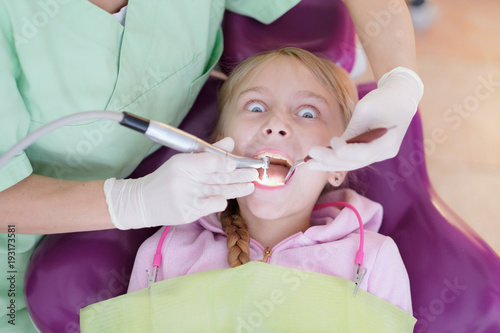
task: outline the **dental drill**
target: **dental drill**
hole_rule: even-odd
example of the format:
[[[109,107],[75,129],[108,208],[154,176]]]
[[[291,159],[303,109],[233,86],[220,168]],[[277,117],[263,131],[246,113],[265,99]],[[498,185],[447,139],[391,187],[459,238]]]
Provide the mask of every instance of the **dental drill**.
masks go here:
[[[119,123],[124,126],[144,134],[148,138],[156,142],[180,152],[189,153],[208,152],[227,157],[236,162],[238,168],[260,168],[269,169],[269,157],[264,157],[263,159],[243,157],[229,153],[177,128],[165,124],[160,122],[145,119],[127,112],[123,112],[124,116]]]
[[[168,147],[184,153],[192,153],[207,152],[227,157],[236,162],[237,168],[263,168],[266,172],[269,167],[269,158],[265,157],[261,159],[257,158],[244,157],[229,153],[177,128],[159,122],[146,119],[127,112],[103,111],[87,111],[73,114],[56,120],[41,127],[21,140],[0,157],[0,169],[4,167],[13,157],[20,153],[41,137],[63,126],[83,121],[101,119],[106,119],[116,121],[121,125],[139,132],[154,141]]]

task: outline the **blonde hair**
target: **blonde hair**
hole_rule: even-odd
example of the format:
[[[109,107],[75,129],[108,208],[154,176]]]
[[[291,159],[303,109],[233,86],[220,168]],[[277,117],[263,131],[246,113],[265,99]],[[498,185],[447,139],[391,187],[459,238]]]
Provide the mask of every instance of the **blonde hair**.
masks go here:
[[[291,47],[284,48],[259,54],[245,60],[234,69],[222,86],[218,98],[218,105],[219,119],[213,135],[214,140],[224,137],[224,129],[226,125],[225,117],[228,108],[240,87],[251,78],[259,73],[262,68],[271,61],[279,57],[289,57],[297,60],[304,64],[325,88],[334,94],[343,114],[343,124],[345,129],[351,117],[358,98],[357,92],[354,84],[345,70],[329,60],[317,56],[305,50]],[[234,199],[229,201],[227,209],[221,213],[221,225],[227,236],[228,256],[228,262],[231,267],[235,267],[250,262],[249,248],[250,236],[245,222],[239,213],[238,203]]]

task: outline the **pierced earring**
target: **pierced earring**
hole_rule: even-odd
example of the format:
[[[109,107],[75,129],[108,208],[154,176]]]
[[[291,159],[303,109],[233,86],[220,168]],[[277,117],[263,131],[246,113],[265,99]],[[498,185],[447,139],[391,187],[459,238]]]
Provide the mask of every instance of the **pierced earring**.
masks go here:
[[[338,186],[340,181],[337,177],[336,177],[334,181],[335,185]]]

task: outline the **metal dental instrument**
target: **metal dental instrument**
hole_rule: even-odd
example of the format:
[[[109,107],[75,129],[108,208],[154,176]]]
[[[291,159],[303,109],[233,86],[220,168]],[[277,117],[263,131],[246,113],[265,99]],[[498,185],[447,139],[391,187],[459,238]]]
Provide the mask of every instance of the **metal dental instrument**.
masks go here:
[[[382,136],[390,129],[395,127],[391,127],[389,128],[376,128],[365,132],[357,136],[346,141],[346,143],[368,143]],[[292,175],[297,167],[301,165],[312,158],[308,155],[304,159],[300,159],[295,162],[290,169],[285,178],[284,183],[286,183]],[[332,148],[330,146],[326,148]]]
[[[227,152],[208,143],[200,139],[195,136],[174,127],[155,121],[145,119],[127,112],[123,112],[124,116],[120,123],[122,125],[142,133],[147,137],[156,142],[180,152],[189,153],[208,152],[227,157],[233,160],[237,163],[237,168],[263,168],[266,172],[269,167],[270,162],[268,157],[261,158],[263,159],[238,156]]]
[[[178,151],[187,153],[196,152],[209,152],[230,158],[237,163],[237,168],[254,168],[256,169],[263,168],[266,173],[270,163],[268,157],[261,158],[263,159],[238,156],[227,152],[208,143],[194,136],[174,127],[155,121],[151,121],[126,112],[104,111],[86,111],[73,114],[60,118],[41,127],[28,135],[13,146],[0,157],[0,169],[4,167],[9,161],[33,143],[45,135],[61,127],[83,121],[102,119],[112,120],[118,122],[123,126],[127,127],[142,133],[147,137],[154,141]]]

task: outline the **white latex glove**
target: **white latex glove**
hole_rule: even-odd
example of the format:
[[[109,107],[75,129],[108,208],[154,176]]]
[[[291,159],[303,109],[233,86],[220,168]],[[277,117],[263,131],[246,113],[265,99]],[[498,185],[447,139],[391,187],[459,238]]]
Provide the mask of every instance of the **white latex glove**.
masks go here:
[[[346,130],[340,138],[332,138],[331,143],[332,148],[318,147],[310,148],[309,155],[314,159],[307,162],[308,167],[315,170],[330,171],[348,171],[358,169],[373,163],[394,157],[398,152],[402,141],[412,119],[416,112],[418,104],[423,94],[423,84],[418,75],[412,70],[402,67],[397,67],[384,75],[378,82],[378,88],[370,92],[361,99],[355,107],[353,115]],[[379,128],[377,127],[393,128],[381,137],[369,143],[347,144],[346,141],[370,129]]]
[[[177,154],[164,163],[161,167],[149,175],[138,179],[130,179],[118,180],[112,178],[105,181],[104,190],[112,222],[120,230],[166,225],[174,225],[192,222],[202,217],[215,212],[223,211],[227,205],[227,199],[245,196],[251,194],[254,190],[253,180],[257,179],[259,173],[254,169],[236,169],[236,163],[225,157],[209,153],[199,153],[195,154]],[[230,138],[225,138],[214,145],[229,152],[234,149],[234,141]]]

